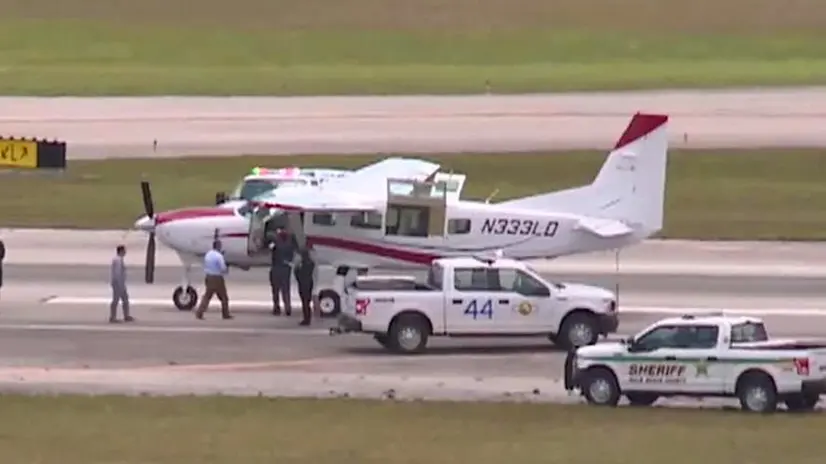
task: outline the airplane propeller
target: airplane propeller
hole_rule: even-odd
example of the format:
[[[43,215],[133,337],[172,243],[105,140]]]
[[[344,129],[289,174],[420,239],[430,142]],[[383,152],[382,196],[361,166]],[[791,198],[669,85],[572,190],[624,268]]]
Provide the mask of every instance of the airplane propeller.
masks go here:
[[[145,267],[145,282],[150,284],[154,282],[155,263],[156,253],[156,244],[154,226],[149,232],[149,236],[146,250]],[[142,196],[146,217],[154,223],[155,215],[154,205],[150,186],[148,181],[141,181]]]

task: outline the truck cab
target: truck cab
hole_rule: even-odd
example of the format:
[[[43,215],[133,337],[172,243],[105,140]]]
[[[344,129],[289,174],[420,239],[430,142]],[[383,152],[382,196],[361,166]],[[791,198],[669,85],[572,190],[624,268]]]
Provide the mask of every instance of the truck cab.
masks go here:
[[[362,290],[351,285],[347,289],[336,333],[359,332],[371,334],[386,348],[398,353],[415,353],[424,351],[429,336],[545,336],[563,347],[583,346],[596,343],[599,336],[615,332],[618,325],[616,298],[612,292],[601,288],[583,285],[549,282],[524,262],[508,259],[483,260],[471,257],[437,259],[431,264],[425,280],[412,289],[382,288],[375,286],[369,290]]]
[[[566,363],[565,378],[566,390],[578,389],[590,404],[615,406],[623,395],[633,405],[651,405],[660,397],[696,396],[738,397],[744,410],[766,412],[773,411],[779,402],[785,402],[789,409],[798,410],[813,409],[826,386],[826,346],[823,342],[799,340],[770,340],[763,321],[757,317],[714,315],[687,315],[658,321],[635,336],[618,343],[606,343],[591,347],[582,347],[571,353]]]

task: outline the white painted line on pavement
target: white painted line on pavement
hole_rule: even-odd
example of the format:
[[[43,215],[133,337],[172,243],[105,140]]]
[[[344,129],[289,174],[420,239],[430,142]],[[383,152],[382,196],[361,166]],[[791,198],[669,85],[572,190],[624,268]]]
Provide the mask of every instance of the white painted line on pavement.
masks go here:
[[[46,331],[50,330],[59,331],[105,331],[128,332],[161,333],[215,333],[238,334],[274,334],[297,335],[322,335],[329,336],[329,329],[297,328],[259,328],[249,327],[181,326],[148,326],[125,324],[114,325],[109,323],[93,324],[63,324],[59,323],[49,324],[19,324],[7,323],[0,325],[0,330],[30,330],[35,331],[39,330]]]
[[[738,308],[734,309],[707,307],[676,307],[654,306],[620,306],[620,315],[627,313],[645,314],[676,315],[703,313],[720,312],[731,315],[778,316],[826,317],[826,309],[798,308]],[[67,305],[108,305],[111,300],[105,297],[64,297],[58,296],[45,301],[46,304]],[[138,298],[130,301],[130,305],[145,306],[172,306],[170,299],[156,298]],[[245,307],[270,309],[272,305],[270,301],[252,300],[231,300],[231,305]],[[212,302],[212,306],[218,306],[218,302]]]

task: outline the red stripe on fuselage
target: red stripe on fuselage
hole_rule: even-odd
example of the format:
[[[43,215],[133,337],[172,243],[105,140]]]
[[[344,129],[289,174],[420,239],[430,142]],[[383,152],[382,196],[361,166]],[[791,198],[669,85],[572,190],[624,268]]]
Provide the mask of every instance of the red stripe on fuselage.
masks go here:
[[[207,207],[205,208],[187,208],[167,211],[157,214],[155,220],[157,225],[179,220],[203,218],[208,217],[234,216],[234,210],[227,208]]]
[[[428,265],[434,260],[441,257],[435,254],[391,248],[379,245],[353,241],[334,237],[308,236],[308,242],[312,245],[326,246],[330,247],[388,258],[401,261],[424,265]]]
[[[361,253],[407,262],[424,265],[429,265],[432,261],[441,257],[440,255],[422,252],[396,249],[380,245],[366,243],[333,237],[315,236],[307,236],[307,242],[314,246],[324,246],[349,251]],[[246,238],[248,233],[226,233],[219,236],[223,238]]]

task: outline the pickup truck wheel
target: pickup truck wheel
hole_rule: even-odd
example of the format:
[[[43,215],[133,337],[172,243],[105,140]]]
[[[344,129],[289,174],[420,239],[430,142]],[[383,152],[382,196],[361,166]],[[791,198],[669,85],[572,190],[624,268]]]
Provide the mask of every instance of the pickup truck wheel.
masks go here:
[[[336,291],[328,289],[326,289],[319,292],[318,298],[319,300],[319,305],[320,317],[325,318],[332,318],[337,316],[341,310],[341,299]]]
[[[636,393],[627,393],[626,396],[631,406],[650,406],[654,404],[660,396],[650,393],[638,392]]]
[[[403,354],[413,354],[423,352],[427,343],[428,337],[427,323],[420,316],[409,314],[411,315],[403,315],[393,322],[388,333],[388,344],[393,351]]]
[[[767,374],[753,373],[744,378],[738,382],[737,395],[743,410],[749,412],[770,413],[775,411],[777,407],[777,390],[771,378]]]
[[[794,412],[806,412],[814,410],[819,400],[819,395],[815,394],[809,394],[801,393],[787,397],[784,402],[788,410]]]
[[[566,317],[559,332],[556,336],[557,340],[557,345],[564,349],[568,350],[588,345],[593,345],[598,341],[599,331],[595,317],[593,315],[585,313],[577,313]]]
[[[580,384],[581,390],[589,404],[600,406],[617,406],[621,395],[617,380],[613,373],[607,369],[603,368],[590,369],[584,373],[583,378]]]

